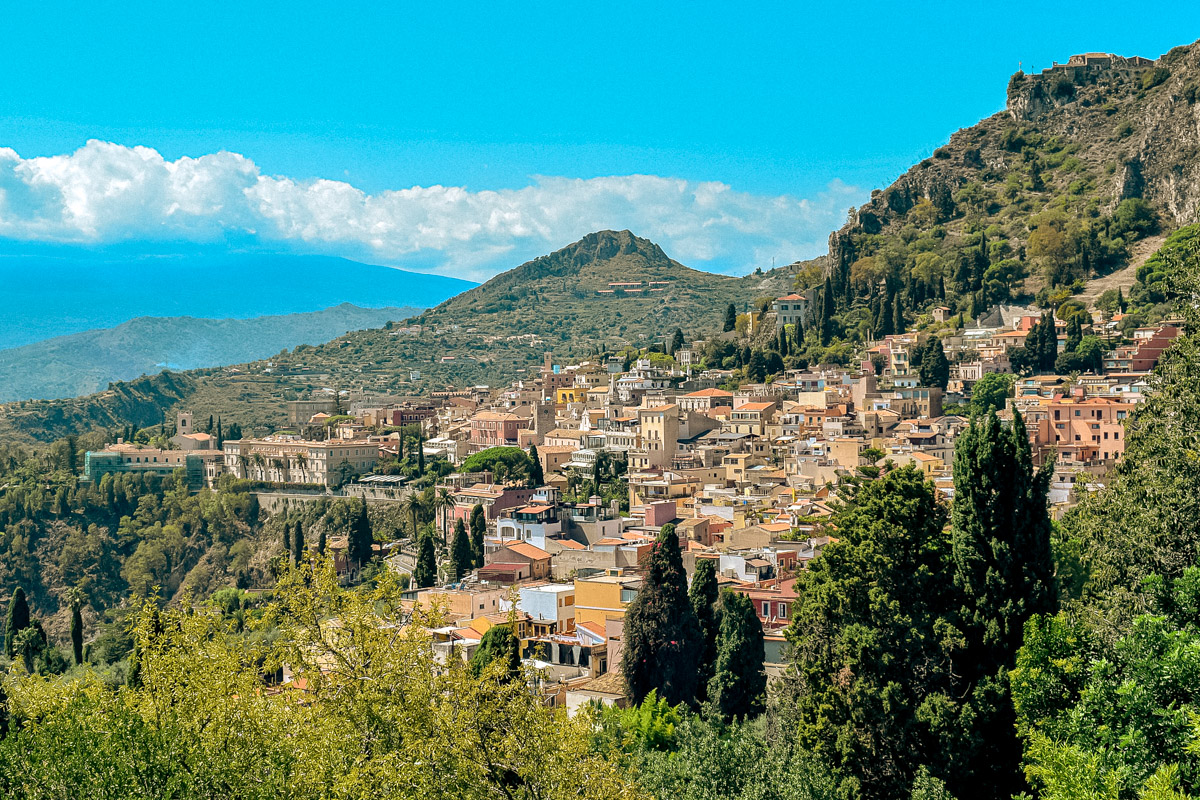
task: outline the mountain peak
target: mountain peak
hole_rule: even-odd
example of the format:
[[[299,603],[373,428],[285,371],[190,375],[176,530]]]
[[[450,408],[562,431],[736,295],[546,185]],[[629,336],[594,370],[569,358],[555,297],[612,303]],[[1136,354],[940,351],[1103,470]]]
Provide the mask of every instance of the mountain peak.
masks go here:
[[[670,261],[660,246],[650,240],[639,237],[627,230],[603,230],[587,234],[578,241],[542,258],[559,258],[566,259],[581,265],[594,262],[605,261],[624,255],[640,255],[653,262],[664,263]]]

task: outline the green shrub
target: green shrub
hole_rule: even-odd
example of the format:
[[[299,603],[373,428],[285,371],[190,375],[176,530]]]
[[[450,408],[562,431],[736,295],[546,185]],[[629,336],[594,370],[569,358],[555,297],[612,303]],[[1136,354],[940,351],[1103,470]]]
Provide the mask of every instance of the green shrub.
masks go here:
[[[1170,70],[1165,67],[1157,67],[1142,74],[1141,86],[1143,90],[1147,90],[1159,85],[1166,81],[1170,76]]]

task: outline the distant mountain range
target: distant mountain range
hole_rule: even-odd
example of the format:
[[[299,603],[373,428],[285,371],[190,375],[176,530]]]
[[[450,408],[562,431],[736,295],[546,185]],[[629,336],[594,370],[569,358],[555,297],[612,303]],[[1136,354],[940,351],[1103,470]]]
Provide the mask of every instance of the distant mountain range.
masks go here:
[[[0,285],[4,301],[0,306],[0,351],[59,336],[115,326],[138,317],[246,318],[317,311],[346,302],[366,309],[397,306],[429,308],[476,285],[461,279],[411,272],[332,257],[198,251],[175,255],[92,253],[76,248],[13,253],[8,246],[0,249]]]
[[[680,327],[690,339],[720,330],[725,307],[731,302],[744,311],[757,298],[781,295],[792,288],[794,266],[738,278],[693,270],[669,258],[657,244],[624,231],[599,231],[557,251],[524,264],[409,320],[407,325],[352,332],[315,347],[272,356],[269,368],[264,360],[240,365],[238,370],[210,369],[162,373],[126,382],[89,396],[0,406],[0,439],[49,441],[73,430],[157,422],[164,411],[185,407],[200,415],[218,414],[241,424],[280,424],[286,399],[311,391],[317,373],[325,385],[390,394],[420,392],[439,387],[504,382],[537,369],[549,349],[561,360],[663,339]]]
[[[185,370],[258,360],[300,345],[318,345],[351,331],[377,327],[418,314],[422,309],[412,307],[367,309],[345,303],[319,311],[241,319],[205,319],[193,317],[139,317],[111,328],[71,334],[0,351],[0,401],[73,397],[102,390],[111,383],[169,370]]]

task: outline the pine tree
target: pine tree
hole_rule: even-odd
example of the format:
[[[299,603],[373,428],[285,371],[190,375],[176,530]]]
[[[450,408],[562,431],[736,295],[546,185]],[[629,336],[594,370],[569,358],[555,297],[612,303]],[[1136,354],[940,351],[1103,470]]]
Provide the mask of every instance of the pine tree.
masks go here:
[[[352,519],[348,539],[348,557],[350,561],[360,567],[369,561],[371,557],[374,538],[367,510],[366,500],[362,499],[359,503],[357,511]]]
[[[304,561],[305,537],[301,521],[297,521],[295,527],[291,543],[292,547],[291,554],[292,561],[294,565],[298,566]]]
[[[701,699],[707,699],[708,683],[712,676],[717,654],[717,637],[719,630],[719,621],[717,612],[718,586],[716,576],[717,560],[708,558],[697,560],[691,584],[689,588],[689,600],[701,632],[703,641],[700,658],[697,665],[698,683],[698,694]]]
[[[451,569],[454,580],[458,581],[470,573],[473,567],[474,560],[468,531],[462,519],[458,518],[455,523],[454,532],[451,548]]]
[[[1053,613],[1057,606],[1049,519],[1046,500],[1052,465],[1034,470],[1029,440],[1020,413],[1015,411],[1011,426],[1004,428],[994,412],[973,420],[956,445],[953,471],[955,491],[952,506],[952,549],[956,567],[954,582],[963,599],[959,616],[965,641],[962,677],[974,683],[976,703],[972,726],[979,745],[971,760],[974,779],[996,788],[996,795],[1007,797],[1020,791],[1023,785],[1020,772],[1021,748],[1014,733],[1014,713],[1007,679],[1022,641],[1024,624],[1032,615]]]
[[[730,303],[727,307],[725,314],[723,325],[723,332],[730,332],[735,330],[737,317],[736,309],[733,303]]]
[[[412,584],[414,588],[427,588],[434,585],[437,579],[437,568],[434,550],[434,543],[431,535],[424,533],[420,537],[416,562],[412,576]]]
[[[717,645],[717,656],[707,693],[717,712],[726,720],[743,719],[757,715],[763,710],[766,685],[765,658],[762,626],[751,599],[747,596],[726,590],[721,599],[720,627]]]
[[[539,487],[544,485],[545,481],[543,469],[537,449],[536,445],[531,445],[529,455],[531,460],[530,471],[530,484],[534,487]]]
[[[17,587],[10,602],[7,615],[5,629],[5,652],[10,659],[14,657],[16,638],[19,633],[30,625],[30,611],[23,588]]]
[[[484,566],[484,540],[486,532],[486,518],[481,504],[477,504],[472,507],[469,520],[469,525],[471,536],[471,546],[474,566],[478,568]]]
[[[81,603],[78,598],[74,598],[71,603],[70,637],[72,645],[73,656],[75,664],[79,666],[83,664],[84,657],[83,640],[83,624],[81,610]]]
[[[627,609],[624,629],[625,645],[622,657],[622,671],[634,703],[640,703],[652,689],[671,705],[694,702],[697,695],[697,673],[695,667],[701,651],[702,636],[687,595],[687,583],[677,536],[673,524],[663,526],[646,559],[646,574],[636,597]]]

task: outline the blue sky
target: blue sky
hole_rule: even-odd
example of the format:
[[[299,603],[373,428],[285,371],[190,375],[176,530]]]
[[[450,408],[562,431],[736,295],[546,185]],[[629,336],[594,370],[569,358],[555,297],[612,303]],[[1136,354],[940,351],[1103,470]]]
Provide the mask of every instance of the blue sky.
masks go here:
[[[96,248],[131,241],[165,249],[178,240],[224,246],[250,236],[279,251],[317,252],[478,278],[579,237],[587,226],[635,228],[695,267],[735,272],[817,254],[847,208],[927,154],[953,132],[1003,108],[1006,80],[1021,62],[1028,72],[1087,49],[1153,57],[1200,36],[1200,5],[1176,6],[1167,14],[1133,12],[1128,4],[1088,3],[1086,14],[1029,3],[518,3],[310,3],[38,3],[9,7],[0,34],[0,146],[16,151],[0,161],[15,177],[0,176],[0,238]],[[181,182],[172,164],[204,156]],[[122,146],[83,152],[89,139]],[[455,191],[393,192],[438,185]],[[60,205],[69,220],[46,224]],[[242,160],[213,157],[224,150]]]

